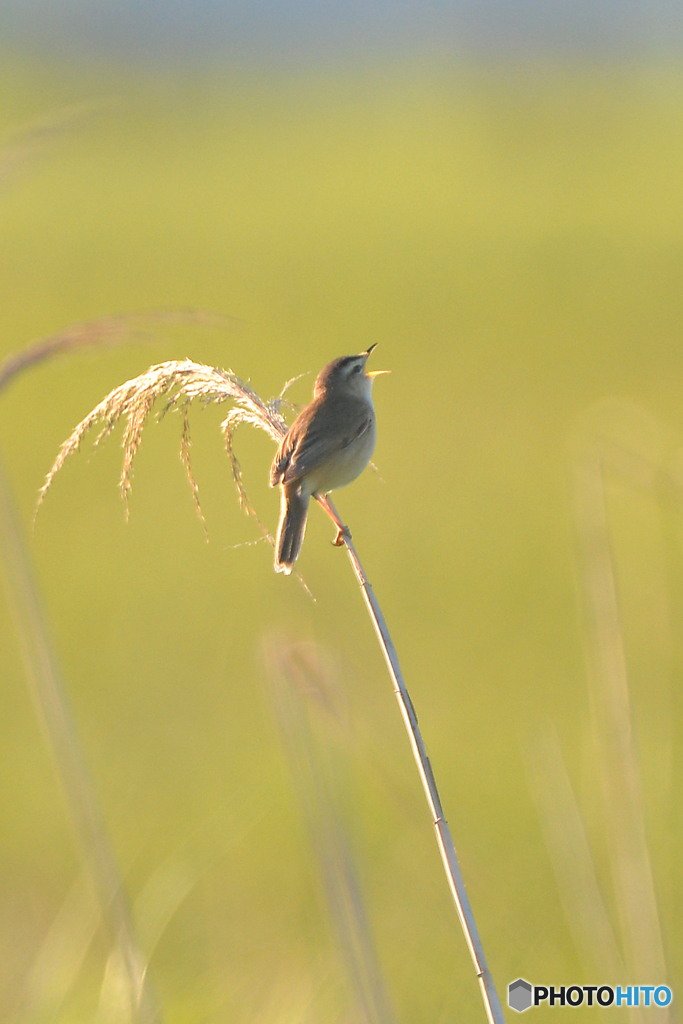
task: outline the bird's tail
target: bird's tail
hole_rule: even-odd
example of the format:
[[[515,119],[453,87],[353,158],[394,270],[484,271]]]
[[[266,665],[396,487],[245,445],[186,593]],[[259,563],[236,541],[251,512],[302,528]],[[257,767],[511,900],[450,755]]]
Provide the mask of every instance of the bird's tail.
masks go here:
[[[282,487],[280,516],[275,547],[275,571],[290,574],[301,549],[304,537],[309,503],[310,499],[308,495],[302,495],[299,490],[300,483],[292,487]]]

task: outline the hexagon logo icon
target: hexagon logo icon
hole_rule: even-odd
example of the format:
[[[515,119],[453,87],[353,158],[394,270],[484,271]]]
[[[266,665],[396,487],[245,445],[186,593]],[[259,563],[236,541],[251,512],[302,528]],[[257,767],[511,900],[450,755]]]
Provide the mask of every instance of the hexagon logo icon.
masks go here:
[[[508,985],[508,1006],[518,1012],[522,1012],[530,1008],[532,1004],[532,984],[520,978]]]

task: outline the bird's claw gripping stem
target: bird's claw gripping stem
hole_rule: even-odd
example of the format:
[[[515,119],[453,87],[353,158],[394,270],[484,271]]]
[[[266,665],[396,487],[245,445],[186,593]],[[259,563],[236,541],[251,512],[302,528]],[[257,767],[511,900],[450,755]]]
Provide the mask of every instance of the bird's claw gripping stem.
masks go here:
[[[338,547],[343,545],[347,539],[351,539],[351,534],[347,526],[341,525],[337,525],[337,534],[333,542],[333,545]]]

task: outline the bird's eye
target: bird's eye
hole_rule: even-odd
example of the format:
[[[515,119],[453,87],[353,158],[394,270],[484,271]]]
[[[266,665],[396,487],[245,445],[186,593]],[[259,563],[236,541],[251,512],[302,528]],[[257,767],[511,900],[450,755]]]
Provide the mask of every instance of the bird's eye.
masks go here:
[[[360,364],[355,364],[352,371],[355,375],[355,373],[359,373],[361,372],[361,368]]]

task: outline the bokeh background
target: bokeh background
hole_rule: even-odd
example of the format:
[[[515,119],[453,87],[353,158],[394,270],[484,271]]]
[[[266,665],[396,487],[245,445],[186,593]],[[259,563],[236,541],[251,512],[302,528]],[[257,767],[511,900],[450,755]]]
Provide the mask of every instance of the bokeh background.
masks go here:
[[[137,459],[129,522],[117,493],[120,432],[94,453],[87,443],[60,473],[31,533],[37,492],[64,437],[111,388],[156,362],[185,357],[235,370],[267,398],[298,373],[290,398],[306,403],[315,374],[329,359],[380,343],[372,362],[393,372],[376,383],[378,476],[370,471],[337,498],[391,627],[430,754],[491,968],[504,1000],[509,981],[680,985],[683,969],[683,795],[681,788],[683,365],[683,89],[681,13],[673,4],[393,4],[108,4],[3,4],[0,131],[5,142],[0,213],[0,354],[106,315],[201,308],[226,323],[164,322],[119,344],[64,355],[26,371],[0,397],[1,450],[38,584],[84,761],[128,897],[160,1016],[167,1022],[476,1021],[485,1017],[390,684],[344,553],[330,546],[332,526],[313,508],[299,568],[311,592],[272,572],[272,551],[238,505],[214,407],[193,411],[193,463],[210,537],[207,545],[178,456],[179,418],[149,424]],[[100,924],[83,846],[28,688],[15,626],[16,598],[8,586],[0,606],[0,1018],[12,1024],[123,1020],[111,937]],[[330,877],[355,875],[367,924],[361,961],[385,994],[382,1013],[364,1009]],[[244,426],[237,439],[247,490],[263,521],[275,529],[279,497],[266,486],[272,442]],[[577,1022],[627,1010],[534,1010],[539,1020],[569,1014]],[[285,683],[292,650],[304,653]]]

